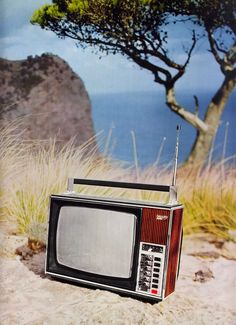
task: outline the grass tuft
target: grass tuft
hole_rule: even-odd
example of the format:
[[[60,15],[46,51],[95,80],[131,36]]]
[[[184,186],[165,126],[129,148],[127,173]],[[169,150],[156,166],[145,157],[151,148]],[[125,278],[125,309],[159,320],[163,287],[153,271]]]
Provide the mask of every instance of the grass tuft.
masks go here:
[[[199,232],[201,231],[208,232],[220,237],[227,239],[236,240],[230,234],[232,230],[236,230],[236,195],[235,191],[236,179],[236,167],[224,167],[224,174],[222,174],[222,161],[208,169],[204,170],[201,174],[194,175],[189,177],[181,177],[179,186],[181,190],[180,193],[180,200],[184,203],[186,216],[184,224],[185,233]]]

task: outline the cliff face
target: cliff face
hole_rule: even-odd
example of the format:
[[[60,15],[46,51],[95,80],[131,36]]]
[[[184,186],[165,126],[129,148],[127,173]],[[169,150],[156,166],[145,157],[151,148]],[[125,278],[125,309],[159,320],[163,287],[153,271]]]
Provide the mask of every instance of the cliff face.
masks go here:
[[[22,122],[22,126],[26,131],[24,136],[28,139],[44,139],[55,138],[62,143],[75,136],[75,143],[79,145],[83,143],[94,135],[93,126],[91,115],[91,107],[89,98],[82,80],[71,69],[67,63],[57,56],[46,54],[41,55],[43,56],[29,57],[25,60],[17,61],[11,61],[0,58],[0,115],[1,123],[14,120],[18,117],[23,117]]]

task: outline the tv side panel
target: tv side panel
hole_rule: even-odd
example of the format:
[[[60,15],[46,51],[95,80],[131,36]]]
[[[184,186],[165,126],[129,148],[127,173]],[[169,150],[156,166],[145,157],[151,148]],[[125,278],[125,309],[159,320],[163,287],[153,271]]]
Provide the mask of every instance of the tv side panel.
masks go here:
[[[141,237],[141,241],[144,242],[157,244],[166,245],[167,243],[168,234],[168,230],[170,214],[170,210],[159,209],[153,208],[143,208],[142,216]]]
[[[173,214],[170,243],[169,246],[169,250],[168,267],[167,271],[166,282],[165,297],[172,293],[175,289],[176,280],[177,276],[181,246],[182,232],[182,224],[183,208],[178,208],[180,209],[173,210]]]

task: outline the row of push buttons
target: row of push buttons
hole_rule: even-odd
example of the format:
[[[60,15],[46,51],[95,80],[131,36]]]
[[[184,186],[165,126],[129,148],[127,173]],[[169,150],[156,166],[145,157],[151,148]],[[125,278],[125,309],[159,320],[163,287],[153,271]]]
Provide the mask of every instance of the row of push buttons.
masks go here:
[[[155,257],[154,260],[153,279],[152,277],[152,288],[151,293],[154,294],[158,294],[159,277],[160,267],[161,258],[157,257]]]

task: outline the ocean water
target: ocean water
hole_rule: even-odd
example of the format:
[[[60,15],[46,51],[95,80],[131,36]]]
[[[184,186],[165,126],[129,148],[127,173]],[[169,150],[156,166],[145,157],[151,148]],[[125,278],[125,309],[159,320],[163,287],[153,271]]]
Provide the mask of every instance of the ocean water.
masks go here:
[[[96,133],[102,132],[103,136],[103,141],[100,136],[99,147],[101,152],[105,151],[115,159],[127,161],[132,164],[134,161],[134,149],[131,131],[134,132],[139,165],[142,167],[150,165],[158,160],[160,165],[168,163],[172,160],[174,156],[176,137],[176,125],[181,124],[179,155],[179,162],[184,161],[188,155],[195,139],[196,131],[193,127],[169,110],[164,101],[164,93],[160,92],[145,92],[141,93],[100,94],[91,96],[93,121]],[[226,133],[226,151],[225,158],[236,154],[236,91],[231,96],[225,108],[217,135],[214,142],[213,151],[213,157],[215,161],[222,158],[224,143]],[[178,100],[191,110],[194,111],[194,101],[192,95],[187,93],[180,93],[177,97]],[[204,109],[211,98],[212,94],[208,93],[198,93],[200,108],[200,116],[204,116]],[[231,163],[236,163],[235,158]]]

